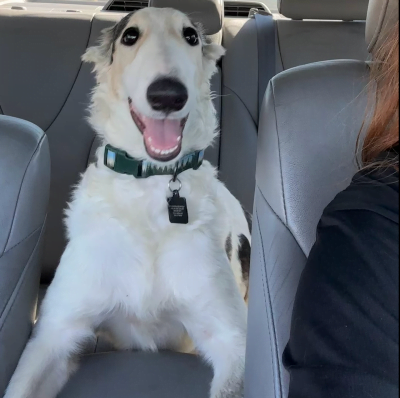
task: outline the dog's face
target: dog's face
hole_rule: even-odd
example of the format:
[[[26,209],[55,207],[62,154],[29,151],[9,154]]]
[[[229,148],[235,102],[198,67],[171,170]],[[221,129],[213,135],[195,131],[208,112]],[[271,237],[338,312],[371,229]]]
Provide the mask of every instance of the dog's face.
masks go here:
[[[209,81],[216,68],[216,61],[225,53],[221,46],[206,43],[201,32],[186,15],[176,10],[166,9],[146,8],[123,18],[114,28],[105,30],[99,46],[89,48],[83,58],[86,62],[94,62],[98,84],[93,95],[91,121],[97,131],[103,135],[106,141],[126,151],[133,156],[158,162],[174,162],[190,150],[203,149],[211,143],[215,133],[216,123],[210,93]]]

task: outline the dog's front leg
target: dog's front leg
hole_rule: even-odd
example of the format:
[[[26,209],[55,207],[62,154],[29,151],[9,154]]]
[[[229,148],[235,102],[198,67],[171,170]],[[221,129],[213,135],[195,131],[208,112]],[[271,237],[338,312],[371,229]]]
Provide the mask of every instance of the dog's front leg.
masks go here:
[[[65,323],[59,316],[52,320],[43,313],[43,318],[39,320],[34,332],[34,336],[27,345],[20,359],[19,363],[6,391],[4,398],[55,398],[64,385],[75,366],[73,359],[79,349],[79,345],[85,340],[95,336],[90,328],[83,323],[70,319]]]
[[[198,291],[191,302],[183,322],[197,349],[207,361],[211,361],[214,371],[214,377],[211,388],[211,398],[242,398],[244,393],[244,378],[245,360],[247,311],[244,301],[241,296],[225,254],[223,252],[220,257],[217,272],[208,282],[208,286],[201,286],[202,292]]]

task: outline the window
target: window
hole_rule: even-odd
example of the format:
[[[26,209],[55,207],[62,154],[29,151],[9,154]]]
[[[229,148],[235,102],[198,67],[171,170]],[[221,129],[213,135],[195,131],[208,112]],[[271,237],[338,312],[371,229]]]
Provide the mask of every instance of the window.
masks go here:
[[[261,2],[265,4],[272,12],[276,12],[278,11],[277,0],[261,0]]]

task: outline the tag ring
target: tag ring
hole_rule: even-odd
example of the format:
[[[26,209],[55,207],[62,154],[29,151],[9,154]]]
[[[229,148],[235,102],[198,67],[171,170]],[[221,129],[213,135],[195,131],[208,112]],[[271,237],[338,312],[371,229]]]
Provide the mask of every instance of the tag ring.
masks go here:
[[[180,178],[172,178],[169,182],[168,186],[170,191],[172,192],[177,191],[179,192],[181,190],[182,186],[182,184],[180,180],[178,179]],[[179,188],[177,189],[172,189],[171,187],[171,183],[175,183],[178,182],[179,184]]]

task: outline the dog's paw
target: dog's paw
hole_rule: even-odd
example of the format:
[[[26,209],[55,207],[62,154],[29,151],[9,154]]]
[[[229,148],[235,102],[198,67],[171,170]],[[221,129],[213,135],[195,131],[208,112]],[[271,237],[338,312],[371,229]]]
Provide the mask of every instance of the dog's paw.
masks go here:
[[[242,391],[235,392],[231,391],[229,392],[222,392],[213,397],[214,398],[244,398],[244,392]]]
[[[244,384],[243,380],[241,380],[234,383],[230,383],[221,390],[215,394],[210,397],[212,398],[243,398],[244,396]]]
[[[244,398],[244,393],[242,392],[236,392],[238,393],[230,392],[226,392],[228,393],[223,393],[219,394],[214,398]]]

